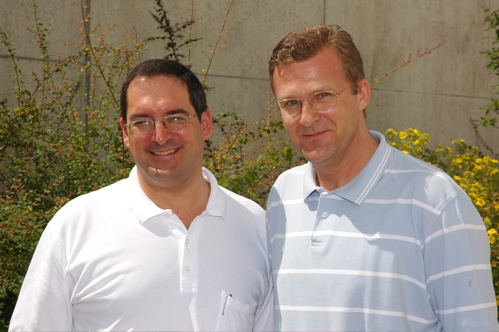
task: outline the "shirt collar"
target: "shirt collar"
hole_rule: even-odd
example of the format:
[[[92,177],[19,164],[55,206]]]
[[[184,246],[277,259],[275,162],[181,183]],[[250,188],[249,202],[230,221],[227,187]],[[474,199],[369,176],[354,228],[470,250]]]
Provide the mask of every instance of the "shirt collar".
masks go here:
[[[164,210],[160,208],[152,201],[149,198],[144,192],[139,183],[138,179],[137,170],[137,166],[134,166],[131,171],[127,180],[128,184],[128,193],[126,193],[130,199],[128,201],[130,210],[138,222],[142,224],[151,218],[160,214],[165,213],[170,214],[173,212],[170,210]]]
[[[137,168],[135,165],[132,169],[128,178],[127,192],[130,211],[134,216],[138,222],[142,224],[151,218],[161,214],[166,214],[170,215],[173,213],[171,209],[164,210],[158,207],[143,191],[139,183],[137,173]],[[225,209],[225,200],[223,199],[223,195],[216,179],[212,173],[206,169],[202,167],[203,176],[206,181],[210,183],[210,195],[205,212],[213,216],[223,216]]]
[[[351,181],[345,185],[328,193],[333,194],[359,205],[363,203],[382,176],[387,166],[392,151],[386,141],[385,137],[381,133],[374,131],[370,131],[371,135],[380,143],[371,159],[369,161],[359,174]],[[318,193],[327,192],[322,188],[318,187],[316,183],[316,173],[310,161],[306,166],[305,170],[303,190],[304,197],[307,197],[317,190]]]
[[[207,169],[203,167],[202,170],[204,179],[209,182],[210,186],[210,195],[205,212],[213,216],[217,216],[222,217],[225,215],[226,205],[223,192],[221,187],[219,187],[218,183],[214,175]]]

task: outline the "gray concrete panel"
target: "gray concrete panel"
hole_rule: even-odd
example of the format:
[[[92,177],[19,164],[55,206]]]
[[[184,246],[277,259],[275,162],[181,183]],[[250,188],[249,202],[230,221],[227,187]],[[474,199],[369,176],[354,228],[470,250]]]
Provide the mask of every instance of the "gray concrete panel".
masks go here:
[[[463,138],[470,142],[478,142],[467,119],[483,115],[479,108],[487,104],[489,98],[497,98],[490,85],[498,83],[494,73],[486,70],[487,58],[480,52],[491,48],[491,40],[483,38],[488,35],[483,24],[486,8],[499,9],[499,0],[290,0],[234,0],[225,31],[221,38],[224,47],[216,52],[207,81],[212,90],[208,95],[208,102],[213,112],[232,111],[247,115],[248,120],[267,114],[269,93],[267,63],[272,49],[282,37],[294,29],[315,24],[338,24],[351,33],[364,58],[367,78],[371,82],[396,66],[405,62],[410,54],[414,55],[447,40],[447,43],[429,55],[415,61],[374,86],[372,104],[381,106],[368,112],[368,122],[371,128],[381,131],[391,128],[402,130],[412,127],[431,134],[434,144],[449,144],[454,139]],[[93,14],[90,23],[91,28],[103,25],[95,37],[116,23],[116,29],[106,37],[112,45],[117,45],[133,32],[137,32],[139,41],[161,33],[149,12],[155,5],[154,0],[85,0]],[[191,46],[192,69],[203,79],[203,70],[208,69],[208,58],[219,36],[230,0],[198,0],[193,2],[197,21],[193,27],[193,37],[204,38]],[[0,25],[4,26],[20,56],[29,61],[21,66],[28,69],[40,55],[36,41],[26,28],[35,24],[30,0],[0,0]],[[67,41],[77,37],[73,26],[81,23],[81,12],[70,0],[37,0],[43,22],[53,19],[49,44],[52,56],[71,53],[75,50]],[[165,1],[165,5],[173,22],[182,22],[190,18],[191,1]],[[161,41],[148,42],[142,60],[165,56]],[[499,135],[496,130],[484,132],[491,140],[490,144],[499,150]],[[0,93],[5,94],[12,90],[13,81],[1,79]],[[9,68],[5,50],[0,46],[0,69]],[[2,77],[11,77],[4,71]]]
[[[50,57],[55,57],[61,53],[67,55],[75,52],[74,47],[68,41],[75,40],[78,35],[77,31],[72,27],[81,21],[81,10],[77,7],[73,5],[73,1],[49,0],[38,1],[38,18],[43,25],[39,28],[49,35],[47,39]],[[10,39],[13,47],[17,49],[17,55],[22,58],[36,59],[40,59],[41,55],[37,41],[36,31],[35,16],[32,3],[28,0],[20,0],[16,1],[8,0],[0,0],[0,26],[3,26],[5,31]],[[0,47],[0,56],[5,56],[7,53],[3,47]],[[32,32],[28,31],[30,28]]]

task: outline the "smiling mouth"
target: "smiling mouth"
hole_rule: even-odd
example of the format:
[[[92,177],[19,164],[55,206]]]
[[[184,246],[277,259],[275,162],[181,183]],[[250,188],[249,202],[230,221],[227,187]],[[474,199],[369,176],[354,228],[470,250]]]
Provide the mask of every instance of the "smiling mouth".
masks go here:
[[[176,148],[178,149],[168,150],[170,151],[158,152],[151,152],[155,155],[160,156],[168,155],[178,151],[180,149]]]
[[[304,134],[303,136],[308,139],[313,139],[319,137],[321,137],[324,133],[324,131],[319,131],[321,132],[317,132],[308,134]]]

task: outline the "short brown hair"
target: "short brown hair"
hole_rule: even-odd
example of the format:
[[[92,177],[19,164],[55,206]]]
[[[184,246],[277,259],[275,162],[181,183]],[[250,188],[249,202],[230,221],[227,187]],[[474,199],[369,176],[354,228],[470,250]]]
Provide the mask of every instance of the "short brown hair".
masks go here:
[[[302,28],[292,32],[282,39],[273,50],[272,54],[269,61],[269,72],[272,91],[274,91],[273,82],[273,74],[276,68],[283,65],[289,64],[295,61],[305,61],[313,57],[326,47],[332,47],[338,54],[342,62],[344,73],[348,79],[353,83],[365,78],[363,63],[360,53],[354,43],[350,34],[343,30],[337,25],[319,25]],[[357,93],[357,86],[353,85],[353,94]]]
[[[193,72],[183,65],[173,60],[161,59],[152,59],[143,62],[132,69],[122,87],[120,99],[121,112],[121,116],[126,123],[128,104],[127,96],[129,87],[132,81],[139,77],[145,77],[149,78],[157,76],[163,76],[177,78],[184,83],[188,90],[190,101],[196,112],[200,120],[201,118],[201,114],[208,109],[204,88],[202,84]]]

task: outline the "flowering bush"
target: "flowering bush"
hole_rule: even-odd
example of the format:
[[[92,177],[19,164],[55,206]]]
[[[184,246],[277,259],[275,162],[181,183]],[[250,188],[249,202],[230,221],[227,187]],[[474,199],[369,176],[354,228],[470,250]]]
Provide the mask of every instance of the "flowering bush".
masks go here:
[[[482,217],[488,233],[491,250],[491,262],[496,293],[499,295],[499,180],[498,160],[483,155],[478,148],[467,145],[465,141],[461,139],[452,142],[452,147],[447,146],[443,147],[439,145],[433,150],[426,147],[431,138],[427,133],[420,133],[417,129],[411,128],[405,131],[397,132],[391,129],[386,132],[386,136],[391,145],[406,153],[410,154],[440,168],[452,177],[456,182],[469,196]],[[499,296],[496,297],[499,305]]]

